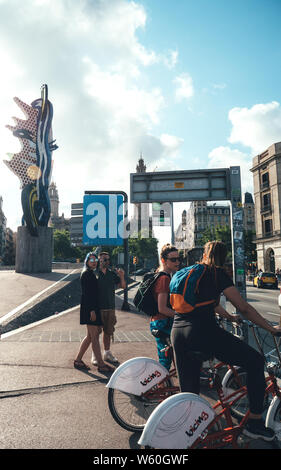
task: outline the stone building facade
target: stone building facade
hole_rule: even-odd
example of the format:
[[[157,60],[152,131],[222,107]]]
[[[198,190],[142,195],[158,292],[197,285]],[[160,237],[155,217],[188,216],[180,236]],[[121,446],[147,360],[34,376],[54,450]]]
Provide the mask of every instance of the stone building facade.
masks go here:
[[[257,264],[258,268],[267,271],[274,272],[277,268],[281,270],[281,174],[281,142],[273,144],[260,154],[253,158],[253,166],[251,170],[253,174],[256,229],[256,236]]]
[[[48,192],[50,200],[51,208],[51,213],[49,222],[49,226],[53,227],[54,229],[63,231],[64,230],[70,231],[70,219],[68,219],[64,217],[64,212],[60,217],[59,212],[59,197],[57,188],[55,183],[53,182],[52,182],[49,187]]]

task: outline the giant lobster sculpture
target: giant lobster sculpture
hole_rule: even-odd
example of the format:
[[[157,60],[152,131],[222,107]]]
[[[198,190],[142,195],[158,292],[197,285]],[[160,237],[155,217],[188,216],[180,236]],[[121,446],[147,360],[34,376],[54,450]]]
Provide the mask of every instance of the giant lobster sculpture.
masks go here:
[[[7,125],[6,127],[12,131],[14,136],[18,137],[21,143],[22,148],[20,152],[15,154],[8,154],[10,157],[10,161],[4,160],[4,163],[17,175],[20,180],[22,192],[21,195],[21,200],[23,211],[22,224],[27,226],[29,233],[33,236],[38,236],[38,226],[47,226],[50,216],[50,202],[48,190],[51,177],[52,165],[52,151],[58,148],[52,136],[52,129],[53,107],[51,103],[48,99],[48,88],[45,83],[41,89],[41,98],[34,101],[29,106],[16,97],[14,100],[26,116],[25,120],[14,117],[15,126]]]

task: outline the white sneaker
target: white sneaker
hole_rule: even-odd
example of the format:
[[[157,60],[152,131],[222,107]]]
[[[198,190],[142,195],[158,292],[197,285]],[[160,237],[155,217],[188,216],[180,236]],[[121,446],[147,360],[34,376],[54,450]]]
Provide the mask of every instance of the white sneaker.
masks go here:
[[[98,364],[98,363],[94,355],[92,355],[91,363],[95,366],[99,365]]]
[[[114,364],[119,363],[118,359],[112,355],[111,351],[106,351],[104,354],[104,361],[106,361]]]

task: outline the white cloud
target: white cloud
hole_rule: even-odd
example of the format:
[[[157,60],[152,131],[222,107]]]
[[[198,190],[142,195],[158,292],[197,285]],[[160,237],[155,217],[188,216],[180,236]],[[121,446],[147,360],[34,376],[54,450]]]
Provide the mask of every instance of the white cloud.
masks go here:
[[[125,74],[107,72],[101,69],[98,65],[93,63],[88,58],[83,61],[89,64],[89,72],[85,75],[84,80],[85,88],[92,97],[103,107],[114,112],[117,120],[124,118],[131,119],[149,124],[147,125],[158,123],[159,116],[159,112],[164,103],[164,99],[159,89],[153,89],[148,91],[140,88],[136,83],[132,83]]]
[[[194,95],[194,90],[192,77],[187,73],[182,73],[182,74],[178,76],[174,79],[174,83],[176,84],[175,96],[177,101],[188,100]]]
[[[253,179],[252,174],[249,169],[252,168],[252,160],[251,155],[242,152],[236,149],[232,149],[227,146],[219,146],[211,151],[208,156],[209,160],[208,168],[228,168],[231,166],[240,166],[241,174],[241,181],[242,193],[249,192],[253,192]]]
[[[232,124],[232,128],[229,140],[230,143],[239,143],[250,148],[253,154],[257,154],[263,152],[268,147],[274,143],[281,141],[281,111],[280,104],[275,101],[264,104],[257,104],[249,108],[241,108],[237,107],[230,110],[228,116]]]
[[[224,83],[214,83],[212,86],[213,88],[217,90],[221,90],[225,89],[227,85]]]
[[[160,58],[164,65],[169,69],[173,69],[177,63],[178,61],[178,51],[176,50],[169,50],[167,54],[165,55],[160,55]]]
[[[228,116],[232,124],[229,142],[233,144],[241,144],[249,148],[248,154],[237,149],[233,149],[227,146],[220,146],[212,150],[209,154],[209,168],[226,168],[238,165],[241,169],[241,178],[242,192],[253,192],[253,176],[250,170],[252,167],[253,156],[263,151],[274,143],[281,141],[281,111],[280,104],[274,100],[274,102],[263,104],[257,104],[249,108],[241,108],[237,107],[230,110]]]
[[[4,91],[0,96],[0,133],[2,153],[0,160],[0,193],[3,197],[3,203],[9,226],[14,229],[20,222],[21,214],[19,180],[4,166],[5,153],[18,151],[19,143],[4,126],[12,122],[11,116],[23,117],[20,111],[11,100],[15,95],[28,104],[40,96],[40,86],[46,82],[49,87],[49,97],[54,107],[53,133],[59,147],[53,154],[53,179],[57,184],[60,200],[60,211],[70,216],[70,202],[81,202],[85,189],[124,189],[129,191],[129,173],[133,172],[141,151],[150,166],[157,160],[166,158],[167,166],[179,147],[181,141],[175,136],[157,136],[154,128],[161,122],[161,113],[165,106],[165,99],[161,90],[151,86],[146,71],[151,65],[173,68],[177,62],[177,51],[158,53],[145,47],[137,36],[138,30],[144,30],[146,25],[146,12],[142,5],[125,0],[19,0],[1,0],[0,5],[1,26],[0,35],[0,45],[2,70],[0,78],[0,89]]]

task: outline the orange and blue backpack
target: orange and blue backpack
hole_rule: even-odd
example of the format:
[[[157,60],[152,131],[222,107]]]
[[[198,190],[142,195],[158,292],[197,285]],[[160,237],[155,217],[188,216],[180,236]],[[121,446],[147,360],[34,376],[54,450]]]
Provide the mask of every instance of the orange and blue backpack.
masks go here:
[[[174,310],[178,313],[187,313],[192,312],[195,308],[206,305],[216,303],[215,292],[213,299],[206,300],[202,302],[198,296],[199,290],[199,283],[208,268],[205,264],[196,264],[182,269],[174,274],[170,283],[170,302],[173,310]]]

